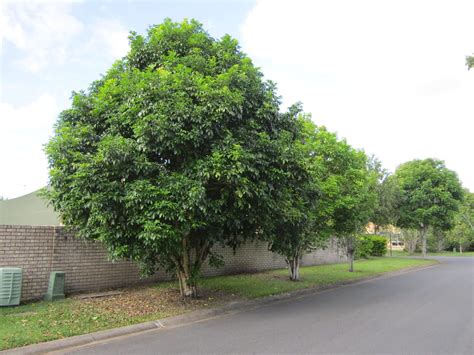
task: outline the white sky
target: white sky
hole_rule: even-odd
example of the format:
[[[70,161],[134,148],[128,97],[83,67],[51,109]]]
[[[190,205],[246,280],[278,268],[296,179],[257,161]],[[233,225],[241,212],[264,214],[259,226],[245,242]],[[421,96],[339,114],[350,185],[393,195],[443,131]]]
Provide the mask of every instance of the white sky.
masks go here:
[[[211,3],[191,2],[182,9],[193,9],[197,15],[162,3],[157,6],[165,16],[197,17],[214,35],[227,29],[222,22],[241,23],[229,34],[240,39],[242,47],[269,78],[277,82],[285,107],[297,101],[302,101],[306,112],[312,112],[314,123],[325,125],[355,146],[376,155],[391,172],[400,164],[411,159],[433,157],[445,160],[447,166],[458,173],[464,185],[474,192],[473,140],[474,126],[474,70],[468,71],[465,65],[465,56],[474,53],[474,0],[413,1],[342,1],[338,0],[316,1],[257,1],[254,7],[245,2],[250,11],[236,21],[236,11],[230,11]],[[114,60],[127,52],[127,30],[135,28],[130,19],[145,26],[162,20],[143,20],[151,11],[131,12],[130,3],[63,1],[48,3],[2,2],[0,13],[1,64],[0,123],[0,196],[11,198],[30,192],[45,185],[47,181],[47,161],[41,148],[52,132],[52,127],[60,111],[68,107],[70,91],[84,88],[106,70]],[[207,7],[214,9],[211,17],[203,19],[198,16]],[[111,7],[116,10],[116,16],[110,16]]]
[[[97,15],[100,5],[99,1],[84,21],[74,12],[82,5],[86,5],[80,0],[51,1],[2,1],[0,9],[1,69],[0,118],[0,197],[13,198],[31,192],[45,186],[48,180],[47,160],[43,150],[44,145],[52,134],[54,125],[60,112],[70,105],[69,98],[72,90],[84,89],[111,65],[113,61],[126,54],[128,47],[128,30],[116,19]]]
[[[445,160],[447,167],[457,172],[465,186],[474,191],[474,70],[468,71],[465,65],[465,56],[474,52],[474,1],[386,1],[382,0],[370,1],[293,1],[259,1],[242,26],[243,47],[270,79],[277,82],[286,106],[296,101],[302,101],[306,111],[311,112],[316,123],[325,125],[347,139],[349,143],[379,157],[390,172],[403,162],[417,158],[433,157]]]

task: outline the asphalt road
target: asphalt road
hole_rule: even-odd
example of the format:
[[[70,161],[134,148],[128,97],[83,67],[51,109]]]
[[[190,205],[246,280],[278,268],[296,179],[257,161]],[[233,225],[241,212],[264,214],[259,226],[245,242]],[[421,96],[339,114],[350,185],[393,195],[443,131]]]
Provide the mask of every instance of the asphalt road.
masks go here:
[[[274,303],[256,309],[171,329],[156,330],[75,349],[68,353],[81,354],[133,354],[188,353],[222,354],[233,353],[277,353],[402,354],[474,354],[474,258],[439,258],[441,265],[400,275],[347,286],[293,300]]]

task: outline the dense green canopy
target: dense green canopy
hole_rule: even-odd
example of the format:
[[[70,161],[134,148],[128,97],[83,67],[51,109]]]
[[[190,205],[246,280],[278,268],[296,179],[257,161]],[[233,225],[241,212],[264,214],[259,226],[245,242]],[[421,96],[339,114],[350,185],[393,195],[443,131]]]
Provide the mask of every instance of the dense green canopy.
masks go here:
[[[453,227],[447,234],[448,241],[455,245],[459,246],[459,250],[462,252],[463,249],[474,245],[474,194],[465,188],[464,193],[464,200],[461,204],[459,209],[454,216]]]
[[[469,70],[473,68],[474,68],[474,56],[467,56],[466,59],[466,64]]]
[[[301,115],[299,121],[299,130],[294,142],[288,150],[292,152],[292,160],[298,163],[298,169],[293,168],[284,183],[278,188],[273,225],[276,231],[270,235],[270,249],[284,256],[288,263],[291,280],[297,280],[300,260],[304,253],[325,246],[329,236],[338,236],[345,239],[354,237],[367,223],[372,212],[375,201],[374,176],[367,167],[367,158],[364,152],[356,150],[345,141],[338,139],[336,135],[325,128],[316,126],[308,117]],[[349,257],[353,256],[354,250],[350,249]]]
[[[105,76],[93,83],[88,91],[74,93],[72,107],[62,112],[53,137],[46,148],[50,166],[50,182],[53,189],[48,195],[54,206],[61,214],[65,224],[74,227],[81,236],[102,240],[114,257],[125,257],[138,261],[145,272],[152,273],[158,266],[176,273],[179,277],[183,294],[195,294],[195,280],[204,261],[209,255],[211,263],[218,264],[220,257],[211,253],[212,244],[221,243],[236,246],[244,239],[262,232],[268,212],[272,182],[284,178],[285,173],[274,159],[295,129],[296,116],[292,113],[280,114],[278,97],[273,83],[263,80],[263,75],[240,49],[236,40],[227,35],[215,40],[194,20],[177,23],[167,20],[162,24],[150,27],[146,36],[133,33],[130,38],[131,49],[127,56],[115,63]]]
[[[447,230],[452,229],[455,213],[458,209],[459,203],[463,198],[463,190],[456,173],[446,168],[443,161],[432,159],[426,159],[424,160],[414,160],[403,164],[398,167],[394,176],[397,182],[400,193],[398,204],[399,214],[398,226],[405,228],[411,228],[419,230],[423,241],[423,254],[426,255],[426,233],[429,227],[434,227],[440,230]]]

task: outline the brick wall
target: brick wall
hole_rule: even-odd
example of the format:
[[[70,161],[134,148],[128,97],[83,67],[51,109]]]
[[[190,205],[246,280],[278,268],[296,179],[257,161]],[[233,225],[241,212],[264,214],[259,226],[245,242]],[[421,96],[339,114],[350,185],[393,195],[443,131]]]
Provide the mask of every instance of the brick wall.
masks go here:
[[[64,271],[66,275],[65,293],[71,293],[97,291],[107,289],[159,281],[169,279],[169,275],[160,271],[148,278],[140,278],[138,269],[134,263],[129,261],[122,261],[112,262],[108,260],[106,250],[100,243],[77,238],[62,227],[37,226],[0,225],[0,266],[15,266],[23,268],[22,300],[31,300],[43,297],[47,289],[49,275],[50,271]],[[286,267],[283,257],[268,251],[266,245],[260,242],[246,243],[234,254],[232,249],[216,247],[214,250],[224,256],[225,265],[217,269],[204,265],[203,274],[208,276]],[[319,250],[306,255],[303,259],[303,265],[312,265],[337,262],[345,260],[340,254],[335,244],[331,243],[326,250]]]

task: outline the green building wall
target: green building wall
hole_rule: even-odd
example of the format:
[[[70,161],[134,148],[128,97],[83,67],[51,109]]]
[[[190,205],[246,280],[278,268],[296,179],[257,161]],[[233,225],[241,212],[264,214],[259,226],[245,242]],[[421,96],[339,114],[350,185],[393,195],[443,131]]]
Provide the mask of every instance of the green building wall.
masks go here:
[[[43,198],[38,195],[39,190],[13,199],[0,201],[0,225],[7,225],[54,226],[60,225],[60,219],[58,214],[47,203]]]

